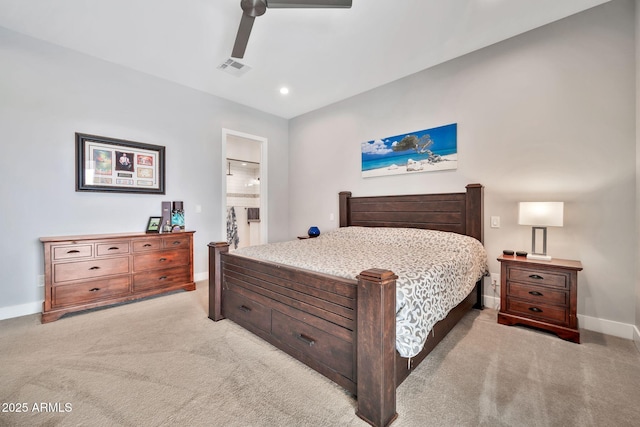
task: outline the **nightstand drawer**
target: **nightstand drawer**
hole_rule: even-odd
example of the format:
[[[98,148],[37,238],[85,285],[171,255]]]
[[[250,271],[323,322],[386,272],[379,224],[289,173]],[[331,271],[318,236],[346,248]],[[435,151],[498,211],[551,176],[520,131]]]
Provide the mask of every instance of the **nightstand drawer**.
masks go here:
[[[507,287],[508,287],[507,292],[509,297],[525,300],[534,304],[547,304],[568,306],[569,300],[569,296],[568,292],[546,288],[538,286],[514,282],[508,282]]]
[[[509,268],[508,273],[508,280],[513,281],[532,283],[532,284],[566,288],[567,286],[567,276],[563,274],[554,273],[539,269],[535,270],[531,269],[515,268]]]
[[[529,318],[562,325],[568,324],[568,316],[569,312],[567,308],[513,299],[509,297],[507,300],[506,312],[525,316]]]

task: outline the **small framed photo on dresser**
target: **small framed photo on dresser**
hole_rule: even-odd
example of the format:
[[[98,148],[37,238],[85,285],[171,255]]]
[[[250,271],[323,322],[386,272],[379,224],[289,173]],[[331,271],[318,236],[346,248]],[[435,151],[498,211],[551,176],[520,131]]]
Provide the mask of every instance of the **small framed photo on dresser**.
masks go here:
[[[146,229],[146,233],[159,233],[161,225],[162,217],[149,217],[148,223]]]

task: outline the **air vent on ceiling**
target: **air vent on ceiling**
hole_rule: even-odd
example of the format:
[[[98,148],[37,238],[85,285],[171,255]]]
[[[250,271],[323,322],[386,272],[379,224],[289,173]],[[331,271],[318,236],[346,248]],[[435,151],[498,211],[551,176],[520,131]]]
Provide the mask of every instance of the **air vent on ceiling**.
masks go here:
[[[239,77],[243,75],[252,68],[237,61],[230,58],[218,66],[218,69],[222,70],[226,72],[235,76]]]

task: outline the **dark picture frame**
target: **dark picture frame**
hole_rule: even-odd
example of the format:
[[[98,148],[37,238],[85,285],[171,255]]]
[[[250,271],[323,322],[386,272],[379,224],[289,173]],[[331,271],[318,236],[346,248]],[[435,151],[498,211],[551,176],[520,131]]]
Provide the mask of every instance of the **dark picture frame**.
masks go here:
[[[160,194],[165,194],[165,147],[150,144],[81,133],[76,133],[76,191]]]
[[[152,216],[153,217],[149,217],[145,233],[160,233],[160,229],[162,225],[162,217],[158,217]]]

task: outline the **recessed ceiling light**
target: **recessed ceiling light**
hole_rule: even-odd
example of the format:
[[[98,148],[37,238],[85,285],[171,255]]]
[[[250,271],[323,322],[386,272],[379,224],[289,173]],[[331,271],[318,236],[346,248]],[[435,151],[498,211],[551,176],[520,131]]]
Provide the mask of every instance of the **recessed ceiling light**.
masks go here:
[[[281,87],[280,89],[280,93],[283,95],[287,95],[289,93],[289,89],[286,87]]]

